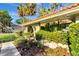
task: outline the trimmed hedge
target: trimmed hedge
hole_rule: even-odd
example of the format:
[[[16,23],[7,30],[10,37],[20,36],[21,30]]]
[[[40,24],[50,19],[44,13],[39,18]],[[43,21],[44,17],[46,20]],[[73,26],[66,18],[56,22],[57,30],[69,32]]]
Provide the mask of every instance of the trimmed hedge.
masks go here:
[[[62,32],[63,31],[56,31],[52,32],[41,30],[40,31],[36,33],[37,40],[44,39],[49,41],[53,41],[57,43],[67,44],[67,34]]]
[[[70,23],[69,30],[69,38],[70,42],[71,54],[75,56],[79,56],[79,23],[72,23],[71,25]]]
[[[9,34],[5,33],[6,34],[0,34],[0,42],[5,42],[12,41],[16,39],[16,35],[12,33],[13,34]]]

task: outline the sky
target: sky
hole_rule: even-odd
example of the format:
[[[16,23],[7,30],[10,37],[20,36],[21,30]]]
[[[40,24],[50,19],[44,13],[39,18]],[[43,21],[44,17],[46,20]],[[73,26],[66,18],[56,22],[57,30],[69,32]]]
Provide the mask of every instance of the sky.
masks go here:
[[[0,10],[7,10],[9,14],[12,18],[13,19],[12,22],[15,23],[16,23],[16,20],[20,18],[19,14],[18,16],[17,7],[21,4],[23,3],[0,3]],[[37,13],[33,16],[26,16],[26,18],[33,20],[37,18],[38,16],[39,18],[39,13]],[[44,3],[43,6],[43,7],[47,8],[51,8],[50,7],[48,3]],[[63,7],[71,5],[70,3],[65,3],[67,4],[63,4]],[[36,8],[39,9],[37,8],[41,8],[41,4],[39,4],[41,3],[37,4]],[[60,7],[57,8],[60,9]]]

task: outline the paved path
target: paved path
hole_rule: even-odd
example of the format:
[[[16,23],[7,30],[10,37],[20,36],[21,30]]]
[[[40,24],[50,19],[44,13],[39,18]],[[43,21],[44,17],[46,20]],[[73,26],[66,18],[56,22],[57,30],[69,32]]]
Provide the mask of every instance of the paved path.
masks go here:
[[[0,56],[21,56],[17,49],[16,48],[13,44],[12,42],[5,42],[7,43],[2,43],[2,48],[1,49]]]

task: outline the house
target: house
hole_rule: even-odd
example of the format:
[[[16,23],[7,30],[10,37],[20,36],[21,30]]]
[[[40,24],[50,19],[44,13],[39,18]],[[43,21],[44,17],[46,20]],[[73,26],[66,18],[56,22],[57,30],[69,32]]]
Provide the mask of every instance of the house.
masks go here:
[[[25,29],[26,33],[29,29],[28,30],[29,26],[30,26],[33,31],[35,32],[39,31],[41,26],[45,26],[46,23],[54,23],[52,22],[57,23],[59,22],[57,21],[61,21],[61,23],[68,23],[77,22],[75,23],[79,22],[79,3],[75,3],[75,4],[65,7],[57,11],[53,12],[50,14],[43,16],[42,16],[38,18],[33,21],[32,21],[21,25],[25,27]]]

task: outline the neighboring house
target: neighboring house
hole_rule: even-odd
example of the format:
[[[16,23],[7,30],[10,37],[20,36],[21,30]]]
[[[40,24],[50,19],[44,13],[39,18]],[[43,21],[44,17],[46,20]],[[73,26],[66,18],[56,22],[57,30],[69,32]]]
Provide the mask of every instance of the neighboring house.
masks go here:
[[[34,32],[36,32],[40,30],[40,26],[45,26],[46,23],[56,22],[60,20],[62,24],[62,22],[65,23],[77,22],[75,23],[79,22],[79,3],[77,3],[63,8],[60,10],[53,12],[50,14],[40,17],[33,21],[23,24],[21,25],[27,27],[25,28],[27,32],[29,29],[28,28],[29,26],[33,28]]]

